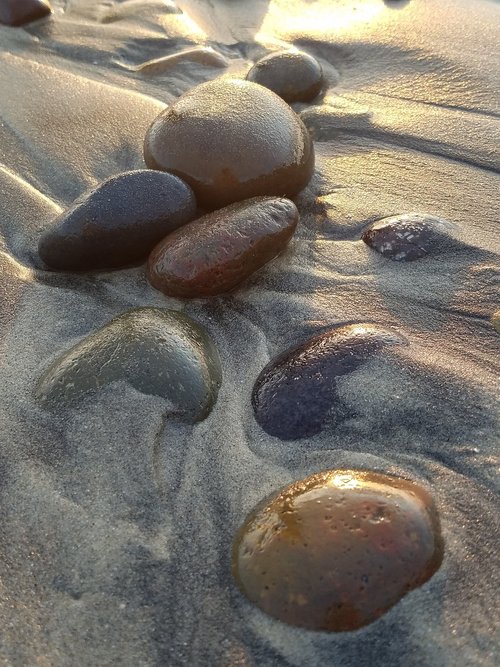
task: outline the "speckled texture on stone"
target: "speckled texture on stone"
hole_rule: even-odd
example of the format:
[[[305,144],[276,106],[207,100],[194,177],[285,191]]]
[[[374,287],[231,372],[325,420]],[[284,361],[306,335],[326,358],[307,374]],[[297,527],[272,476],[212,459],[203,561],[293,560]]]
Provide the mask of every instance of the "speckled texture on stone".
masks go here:
[[[486,0],[411,0],[391,9],[381,0],[338,1],[326,0],[176,0],[183,13],[172,13],[172,1],[106,2],[99,0],[55,0],[53,16],[20,29],[0,25],[0,232],[2,239],[0,305],[2,344],[0,370],[0,663],[7,666],[94,667],[162,667],[227,666],[466,667],[496,664],[499,647],[498,520],[499,340],[490,318],[499,308],[498,194],[500,162],[498,127],[500,71],[494,60],[498,44],[498,3]],[[289,250],[230,296],[187,301],[165,297],[146,282],[143,266],[90,275],[44,271],[33,265],[40,232],[81,193],[120,172],[144,168],[143,141],[148,127],[163,109],[193,87],[217,76],[245,76],[251,64],[268,52],[297,45],[321,61],[329,90],[301,112],[315,134],[316,173],[296,201],[302,217]],[[443,564],[429,581],[408,595],[375,622],[354,632],[316,633],[279,622],[249,603],[231,578],[231,543],[247,515],[263,498],[299,479],[332,468],[363,469],[428,481],[440,515],[446,548]],[[34,386],[51,361],[127,309],[141,306],[180,309],[208,330],[219,349],[225,377],[210,416],[195,424],[164,418],[167,400],[136,391],[127,381],[113,382],[61,409],[44,410],[33,398]],[[314,436],[288,443],[266,433],[254,419],[251,403],[252,386],[263,367],[282,351],[340,323],[377,322],[406,336],[409,346],[390,346],[335,382],[342,410]],[[456,223],[464,242],[453,251],[402,264],[384,258],[360,240],[367,223],[414,210]],[[226,71],[181,59],[165,75],[149,76],[125,68],[208,44],[230,62]],[[111,12],[117,20],[101,22]]]
[[[452,247],[454,228],[453,224],[430,215],[416,214],[404,214],[379,220],[371,224],[362,237],[364,242],[385,257],[395,261],[412,261],[430,254],[438,254]]]

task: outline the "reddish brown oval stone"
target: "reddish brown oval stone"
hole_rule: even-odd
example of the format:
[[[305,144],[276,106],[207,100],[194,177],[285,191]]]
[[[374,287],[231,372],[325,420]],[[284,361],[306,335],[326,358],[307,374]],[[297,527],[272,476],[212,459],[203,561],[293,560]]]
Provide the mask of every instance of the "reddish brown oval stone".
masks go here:
[[[280,253],[291,238],[298,222],[298,211],[293,202],[287,199],[268,197],[256,197],[210,213],[190,223],[170,234],[152,250],[148,263],[148,277],[152,285],[169,296],[194,298],[212,296],[228,292]]]
[[[44,17],[51,13],[51,6],[47,0],[0,0],[0,23],[12,26],[21,26]]]
[[[283,622],[313,630],[340,631],[354,630],[376,620],[411,590],[421,585],[434,574],[442,562],[443,546],[438,515],[432,499],[427,490],[415,482],[380,473],[356,470],[333,470],[315,474],[284,488],[277,496],[263,504],[250,515],[235,541],[233,552],[233,571],[243,593],[262,610]]]
[[[146,163],[150,168],[173,172],[191,185],[200,204],[206,208],[214,209],[258,195],[294,196],[308,184],[314,169],[314,150],[308,131],[300,119],[284,101],[267,88],[248,81],[232,79],[218,79],[200,85],[187,92],[157,117],[146,134],[144,152]]]
[[[270,54],[257,62],[249,71],[246,78],[270,89],[287,102],[310,101],[318,95],[323,85],[323,71],[317,60],[308,54],[297,50],[286,50]]]

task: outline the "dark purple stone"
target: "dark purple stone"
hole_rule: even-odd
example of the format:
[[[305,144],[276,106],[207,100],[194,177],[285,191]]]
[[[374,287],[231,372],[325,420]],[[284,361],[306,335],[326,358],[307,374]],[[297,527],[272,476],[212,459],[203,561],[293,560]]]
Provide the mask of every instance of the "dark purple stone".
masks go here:
[[[371,324],[355,324],[336,328],[312,338],[299,346],[287,351],[269,363],[263,370],[257,379],[253,389],[252,400],[256,420],[267,433],[282,439],[292,440],[314,435],[320,431],[327,416],[337,402],[336,379],[355,370],[367,359],[378,352],[387,344],[401,344],[406,341],[401,335]]]

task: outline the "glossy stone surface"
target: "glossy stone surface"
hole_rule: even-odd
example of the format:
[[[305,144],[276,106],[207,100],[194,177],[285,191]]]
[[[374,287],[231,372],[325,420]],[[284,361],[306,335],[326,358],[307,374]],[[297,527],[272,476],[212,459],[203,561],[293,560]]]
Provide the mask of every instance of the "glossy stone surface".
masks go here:
[[[438,515],[433,501],[427,490],[415,482],[379,473],[356,470],[332,470],[313,475],[284,488],[278,495],[264,503],[251,514],[236,539],[233,551],[233,573],[243,593],[263,611],[285,623],[314,630],[335,632],[355,630],[376,620],[408,593],[428,580],[440,566],[443,556],[443,546]]]
[[[308,54],[297,50],[287,50],[269,54],[257,62],[249,71],[246,78],[271,90],[287,102],[307,102],[315,98],[320,92],[324,82],[322,68],[318,61]]]
[[[148,277],[153,286],[170,296],[191,298],[212,296],[225,293],[233,289],[253,273],[279,254],[285,247],[294,233],[299,217],[295,204],[288,199],[268,197],[257,197],[237,203],[203,216],[166,237],[151,253],[148,263]]]
[[[434,252],[441,252],[451,241],[450,233],[455,228],[451,223],[429,215],[419,214],[403,214],[376,221],[364,232],[362,238],[365,243],[384,256],[395,261],[414,261]]]
[[[5,24],[11,26],[21,26],[42,18],[50,14],[52,10],[50,4],[47,0],[0,0],[0,24]]]
[[[314,151],[309,133],[299,118],[285,102],[266,88],[248,81],[224,78],[201,84],[183,95],[156,118],[146,134],[144,152],[146,164],[151,168],[169,171],[179,176],[191,185],[201,206],[211,209],[220,208],[234,202],[261,195],[269,195],[293,197],[308,184],[314,170]]]
[[[190,187],[176,176],[152,170],[139,170],[120,174],[109,179],[93,190],[84,194],[67,210],[59,216],[41,238],[39,244],[39,255],[46,265],[54,269],[75,271],[119,267],[143,260],[159,240],[167,234],[193,218],[196,212],[196,200]]]
[[[84,339],[53,362],[38,382],[35,393],[36,397],[47,405],[56,405],[76,400],[85,393],[115,381],[124,380],[143,393],[160,396],[173,403],[173,412],[185,420],[194,422],[204,419],[210,412],[216,400],[222,375],[219,355],[214,343],[206,331],[189,317],[179,312],[155,308],[139,308],[124,313]]]
[[[329,413],[336,403],[336,378],[354,371],[366,360],[383,349],[387,345],[404,343],[405,339],[395,332],[370,324],[355,324],[335,328],[312,338],[302,344],[283,353],[269,363],[260,374],[255,383],[252,396],[252,401],[256,420],[267,433],[280,438],[292,440],[314,435],[320,431]]]

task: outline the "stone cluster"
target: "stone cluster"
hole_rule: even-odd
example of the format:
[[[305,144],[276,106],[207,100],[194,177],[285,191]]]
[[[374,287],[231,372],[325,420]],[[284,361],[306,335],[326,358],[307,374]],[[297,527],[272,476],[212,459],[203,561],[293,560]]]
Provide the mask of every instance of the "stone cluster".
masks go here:
[[[321,64],[308,54],[293,50],[269,55],[252,66],[245,80],[224,77],[196,86],[163,111],[152,123],[143,142],[146,169],[118,174],[82,196],[46,230],[39,242],[39,257],[49,270],[84,271],[115,269],[147,261],[146,275],[152,286],[170,298],[199,299],[227,295],[284,251],[299,224],[299,210],[292,200],[309,182],[314,170],[314,146],[307,129],[288,103],[311,101],[325,86]],[[414,481],[367,470],[328,470],[293,483],[250,515],[236,538],[233,551],[233,573],[243,593],[263,611],[283,622],[313,630],[352,631],[377,619],[413,589],[427,581],[439,567],[444,553],[437,512],[428,490]],[[141,392],[166,398],[176,416],[192,424],[206,418],[214,407],[222,380],[221,359],[209,333],[186,315],[166,308],[137,308],[116,317],[57,358],[37,383],[36,398],[47,407],[73,402],[104,385],[124,380]],[[315,436],[327,422],[334,427],[338,379],[352,373],[371,358],[407,342],[400,334],[370,322],[334,327],[277,356],[263,369],[253,388],[252,401],[256,421],[267,434],[288,441]],[[404,215],[377,221],[363,235],[364,242],[390,260],[411,261],[432,253],[447,236],[448,228],[439,220],[423,215]],[[0,21],[12,24],[40,17],[48,3],[0,0]]]

